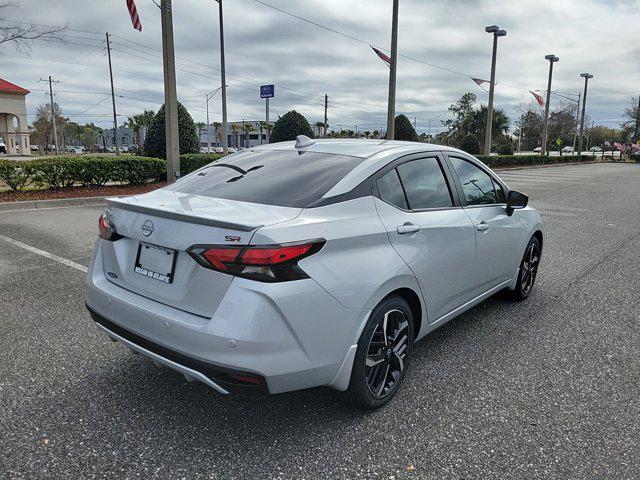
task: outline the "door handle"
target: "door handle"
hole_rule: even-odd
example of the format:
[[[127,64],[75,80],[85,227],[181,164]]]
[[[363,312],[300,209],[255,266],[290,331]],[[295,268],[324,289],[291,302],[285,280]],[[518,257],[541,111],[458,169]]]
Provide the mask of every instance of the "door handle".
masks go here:
[[[421,230],[421,227],[407,222],[403,225],[397,227],[397,233],[400,234],[415,233]]]
[[[479,231],[486,231],[490,229],[490,225],[485,221],[479,222],[481,223],[476,224],[476,229]]]

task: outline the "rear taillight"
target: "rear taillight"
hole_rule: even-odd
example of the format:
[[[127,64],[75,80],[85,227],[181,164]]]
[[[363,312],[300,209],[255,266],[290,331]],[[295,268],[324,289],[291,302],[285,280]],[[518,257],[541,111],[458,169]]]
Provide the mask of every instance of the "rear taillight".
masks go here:
[[[230,274],[265,282],[278,282],[309,278],[306,274],[298,265],[298,261],[319,251],[324,244],[324,239],[302,242],[277,245],[242,246],[197,245],[188,249],[188,253],[203,267]]]
[[[114,225],[108,217],[106,212],[100,216],[98,221],[99,231],[99,235],[101,239],[113,241],[118,239],[122,237],[117,233]]]

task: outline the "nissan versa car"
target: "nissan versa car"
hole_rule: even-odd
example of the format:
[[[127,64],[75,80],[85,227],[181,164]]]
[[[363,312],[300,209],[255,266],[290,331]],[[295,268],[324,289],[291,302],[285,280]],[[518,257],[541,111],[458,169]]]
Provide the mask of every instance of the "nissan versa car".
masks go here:
[[[532,291],[543,248],[543,228],[539,213],[527,205],[528,197],[511,189],[483,163],[459,150],[437,145],[395,141],[312,140],[301,136],[296,141],[272,144],[241,151],[190,173],[171,185],[146,194],[108,199],[106,212],[99,218],[99,233],[87,278],[87,306],[99,328],[114,340],[223,394],[240,391],[275,393],[326,385],[342,392],[357,406],[370,409],[382,406],[396,393],[407,371],[415,341],[498,291],[507,290],[514,299],[525,299]]]

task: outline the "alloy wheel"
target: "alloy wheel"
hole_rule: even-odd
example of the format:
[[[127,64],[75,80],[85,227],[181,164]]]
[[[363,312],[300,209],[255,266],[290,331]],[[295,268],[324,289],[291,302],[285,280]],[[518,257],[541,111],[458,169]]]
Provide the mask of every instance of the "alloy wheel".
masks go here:
[[[535,281],[539,262],[539,251],[537,242],[532,242],[527,249],[523,259],[521,283],[522,292],[524,295],[528,295],[532,289]]]
[[[406,358],[409,346],[409,325],[406,315],[397,308],[386,312],[383,318],[376,326],[369,342],[365,367],[365,374],[367,385],[371,394],[379,398],[384,397],[394,390],[401,377],[406,365]]]

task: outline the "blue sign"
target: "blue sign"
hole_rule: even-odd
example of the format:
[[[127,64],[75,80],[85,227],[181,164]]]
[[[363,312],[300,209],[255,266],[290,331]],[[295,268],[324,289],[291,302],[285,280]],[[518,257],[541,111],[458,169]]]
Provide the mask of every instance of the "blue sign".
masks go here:
[[[274,97],[274,93],[275,89],[274,90],[274,85],[262,85],[260,88],[260,98],[269,98]]]

